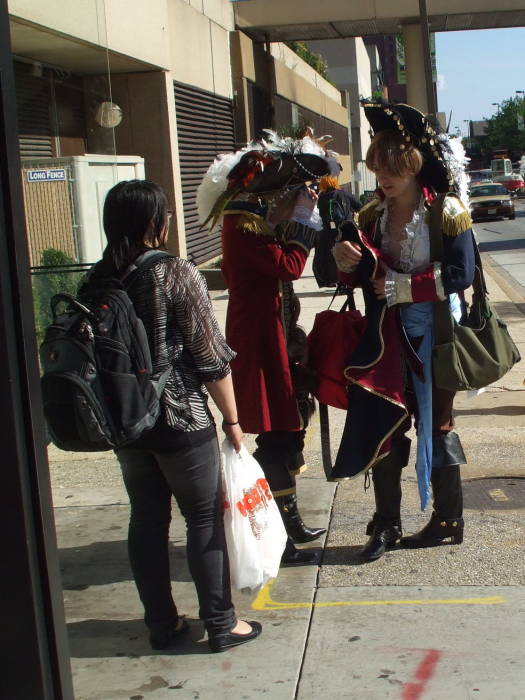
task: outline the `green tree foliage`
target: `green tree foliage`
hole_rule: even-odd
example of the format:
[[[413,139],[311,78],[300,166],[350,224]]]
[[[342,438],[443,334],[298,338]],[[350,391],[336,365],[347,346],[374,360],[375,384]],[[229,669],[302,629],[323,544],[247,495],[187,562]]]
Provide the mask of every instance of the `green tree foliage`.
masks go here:
[[[295,140],[300,139],[304,137],[306,128],[309,127],[313,128],[312,122],[300,115],[299,120],[299,124],[295,125],[291,124],[292,123],[282,125],[278,127],[277,132],[280,137],[283,138],[289,137]]]
[[[324,78],[328,80],[327,74],[328,64],[321,55],[311,51],[303,41],[290,41],[289,42],[285,42],[287,46]]]
[[[525,151],[525,130],[518,126],[523,126],[525,117],[525,102],[524,98],[514,97],[503,101],[500,106],[499,112],[491,118],[487,119],[487,145],[494,149],[506,149],[510,151]]]
[[[61,292],[75,295],[80,281],[85,273],[77,270],[68,270],[67,266],[76,264],[74,260],[61,250],[50,248],[41,252],[40,265],[49,269],[34,271],[32,278],[33,302],[34,307],[35,325],[39,345],[43,339],[46,327],[51,323],[51,316],[50,301],[53,295]]]

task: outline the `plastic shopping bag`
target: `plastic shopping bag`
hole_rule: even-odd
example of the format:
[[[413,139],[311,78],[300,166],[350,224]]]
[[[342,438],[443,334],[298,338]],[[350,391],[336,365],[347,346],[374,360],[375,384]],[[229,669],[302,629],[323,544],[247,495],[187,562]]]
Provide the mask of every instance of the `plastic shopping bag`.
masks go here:
[[[230,440],[225,439],[222,445],[223,483],[225,502],[224,521],[232,587],[241,590],[254,591],[260,588],[271,578],[276,577],[287,539],[287,535],[278,509],[261,467],[243,445],[237,454]]]

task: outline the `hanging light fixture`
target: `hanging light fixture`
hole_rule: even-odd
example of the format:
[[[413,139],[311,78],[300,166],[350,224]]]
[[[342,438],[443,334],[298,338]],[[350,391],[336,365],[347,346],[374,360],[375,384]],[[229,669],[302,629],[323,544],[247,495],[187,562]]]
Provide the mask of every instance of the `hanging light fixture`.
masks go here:
[[[102,127],[107,128],[114,128],[121,123],[123,116],[120,106],[110,101],[102,101],[96,109],[94,117],[96,122]]]

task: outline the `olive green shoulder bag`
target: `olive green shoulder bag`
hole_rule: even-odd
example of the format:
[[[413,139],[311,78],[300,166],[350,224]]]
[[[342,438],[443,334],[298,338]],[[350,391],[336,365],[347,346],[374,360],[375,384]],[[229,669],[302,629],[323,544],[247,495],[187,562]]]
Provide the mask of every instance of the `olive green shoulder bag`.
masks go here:
[[[505,324],[498,316],[489,303],[480,254],[475,240],[473,237],[476,270],[472,287],[473,293],[472,302],[466,319],[460,324],[453,318],[448,300],[434,303],[434,334],[433,365],[434,381],[438,387],[453,391],[469,390],[482,388],[500,379],[521,359],[519,352],[510,335]],[[440,262],[443,258],[443,240],[442,227],[443,207],[445,196],[441,195],[432,204],[430,214],[430,230],[431,260]]]

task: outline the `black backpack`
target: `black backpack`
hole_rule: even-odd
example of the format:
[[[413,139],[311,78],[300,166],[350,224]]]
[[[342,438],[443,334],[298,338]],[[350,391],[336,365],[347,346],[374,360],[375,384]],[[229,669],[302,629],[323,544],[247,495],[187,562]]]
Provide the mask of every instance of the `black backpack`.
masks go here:
[[[161,251],[149,251],[137,259],[120,280],[104,278],[88,279],[77,298],[67,294],[57,294],[51,300],[53,322],[47,329],[40,351],[44,411],[51,440],[59,448],[70,451],[103,451],[122,447],[133,442],[145,431],[153,427],[160,413],[160,398],[172,368],[167,369],[155,382],[152,378],[152,362],[148,340],[142,320],[137,316],[127,291],[141,272],[170,255]],[[64,312],[58,313],[58,305],[65,302],[66,306]]]

